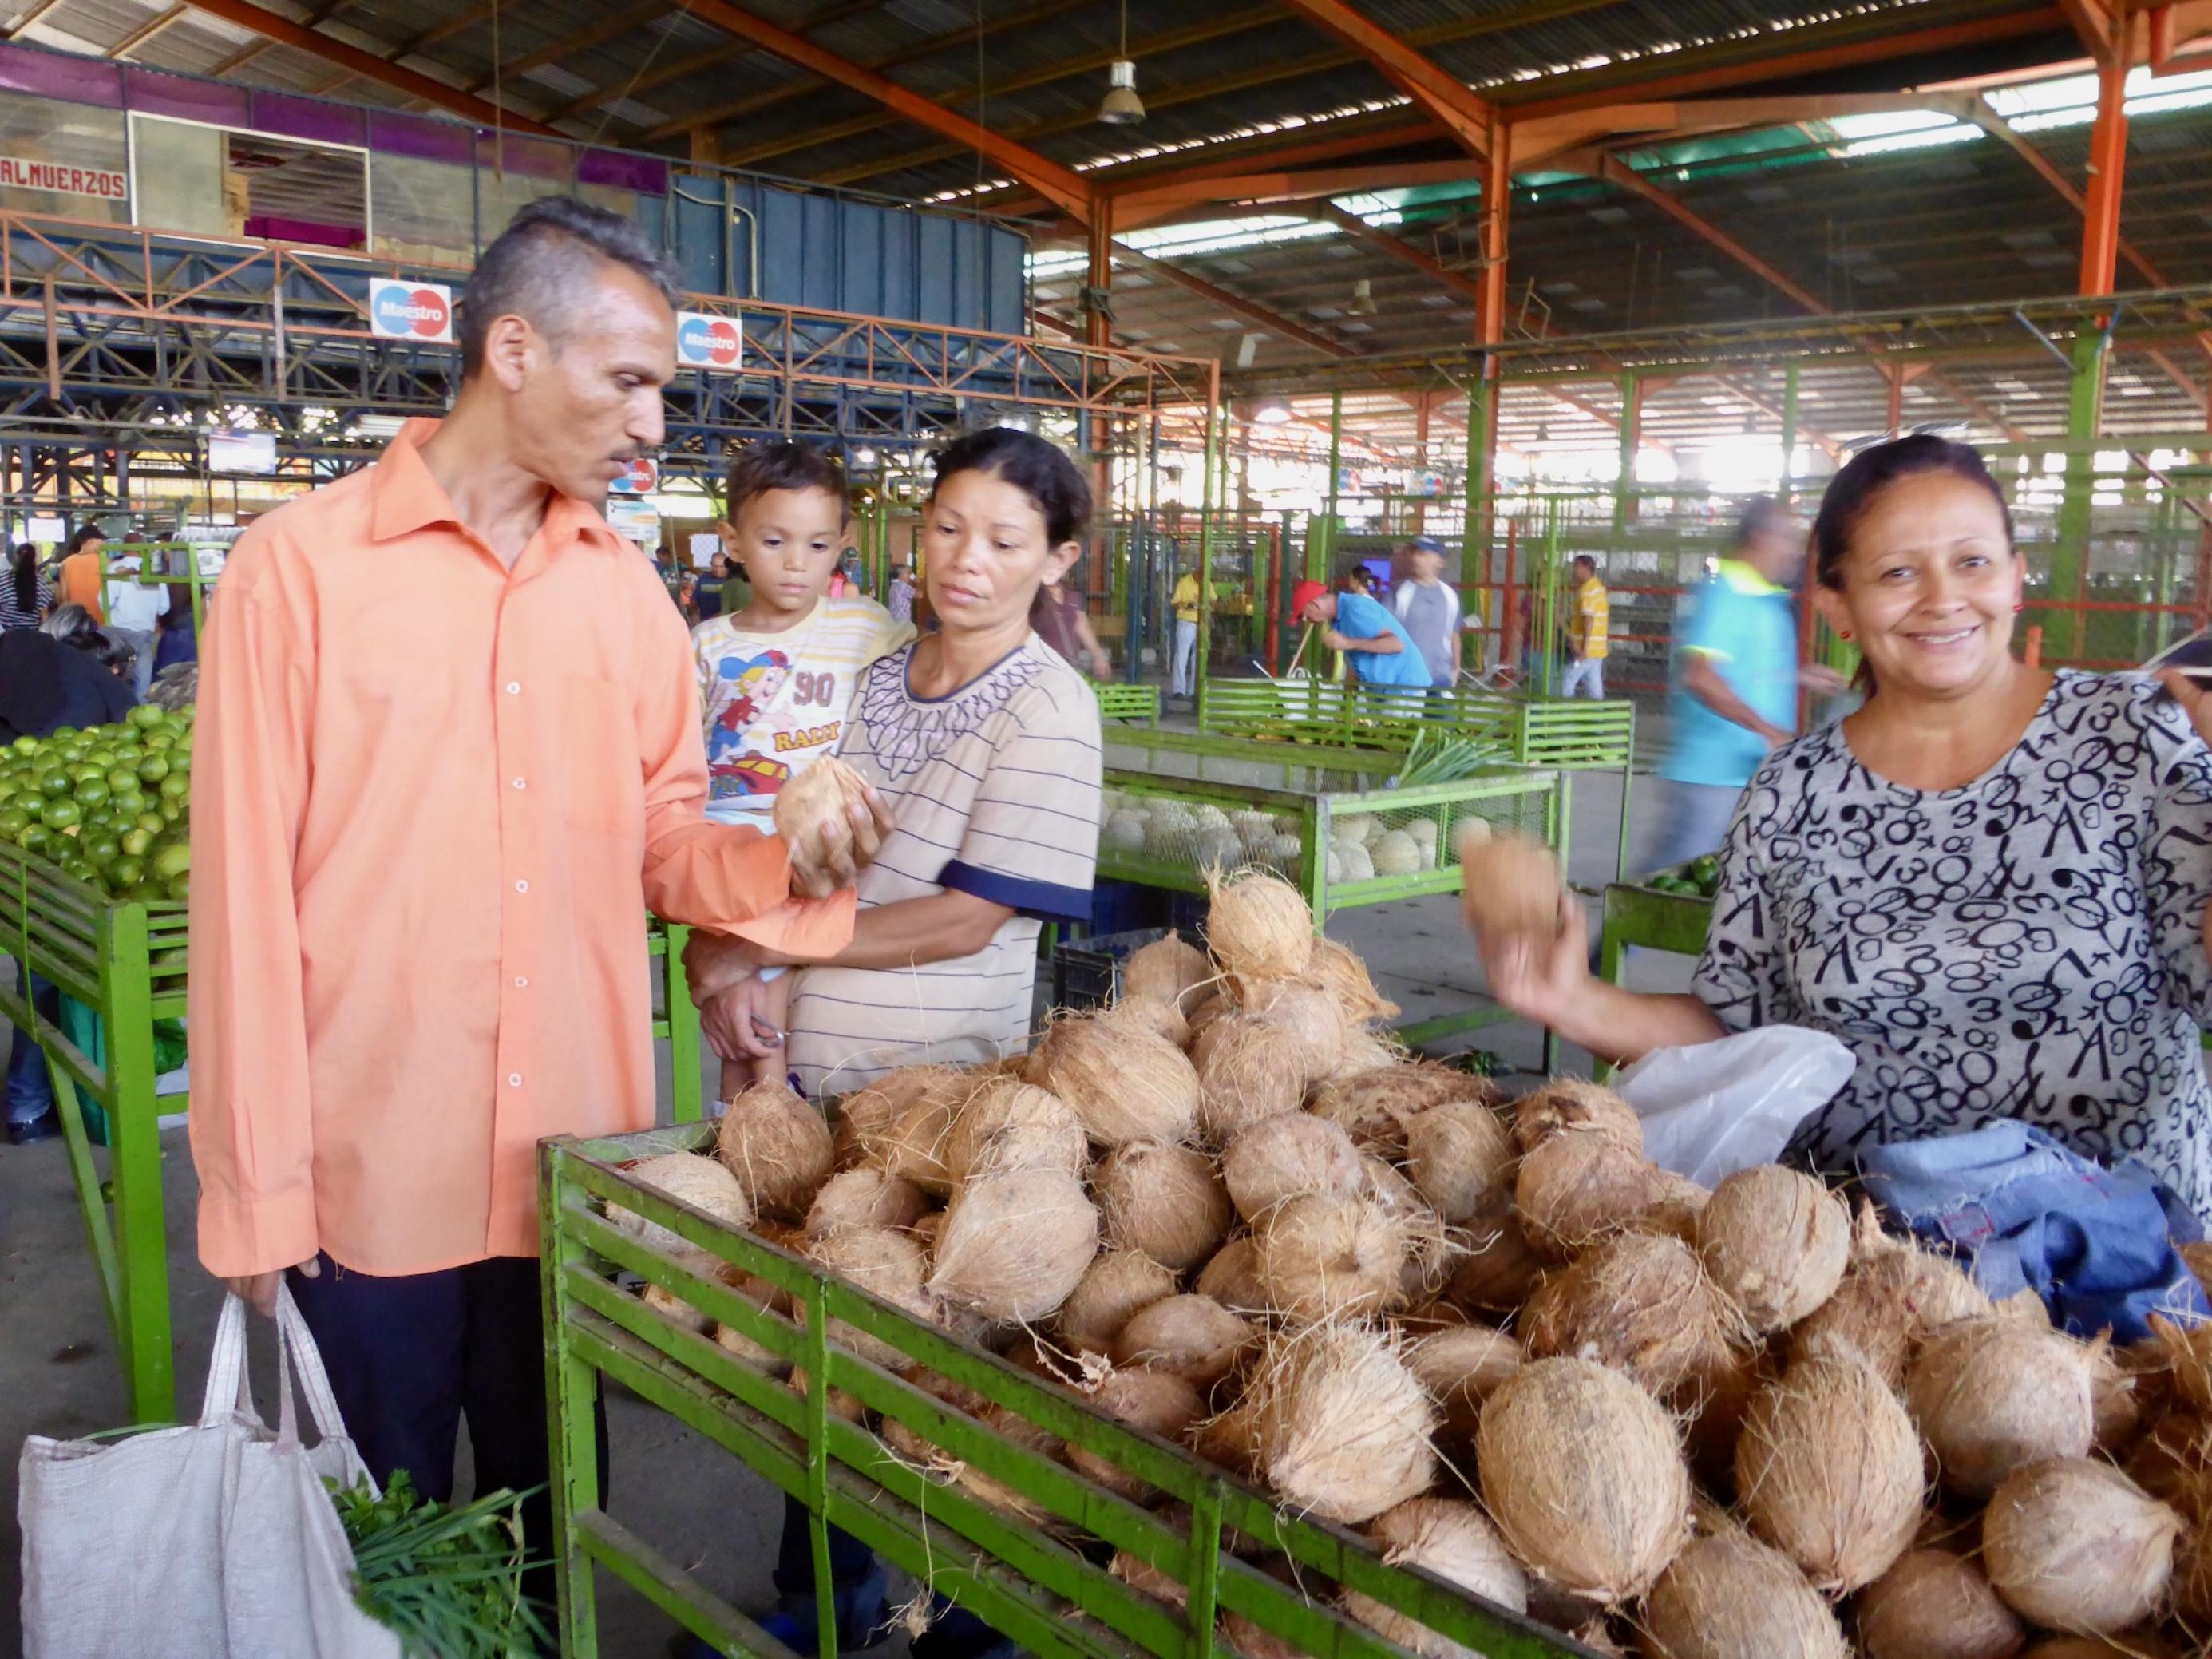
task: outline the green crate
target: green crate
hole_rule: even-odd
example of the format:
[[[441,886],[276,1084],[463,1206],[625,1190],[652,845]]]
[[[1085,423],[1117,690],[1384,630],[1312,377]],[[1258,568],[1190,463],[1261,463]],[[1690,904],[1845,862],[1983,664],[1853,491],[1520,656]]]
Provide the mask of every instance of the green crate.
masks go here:
[[[172,1421],[176,1411],[158,1117],[188,1109],[189,1093],[156,1096],[154,1023],[186,1015],[189,943],[187,909],[183,903],[118,902],[9,843],[0,842],[0,949],[61,991],[61,1018],[52,1022],[38,1014],[24,985],[0,994],[0,1013],[40,1043],[46,1060],[70,1169],[128,1389],[133,1422]],[[680,957],[687,930],[653,921],[648,939],[661,1006],[653,1030],[672,1044],[672,1095],[678,1121],[696,1120],[701,1113],[698,1017],[684,980]],[[95,1160],[94,1146],[106,1147],[106,1174]]]
[[[712,1130],[699,1126],[590,1141],[556,1139],[540,1147],[545,1318],[552,1353],[555,1542],[562,1653],[581,1659],[598,1655],[595,1567],[604,1565],[719,1650],[782,1657],[782,1649],[672,1559],[611,1518],[601,1506],[592,1407],[602,1376],[619,1382],[803,1502],[811,1522],[823,1655],[836,1658],[825,1528],[837,1526],[1034,1653],[1056,1659],[1212,1659],[1217,1613],[1234,1612],[1306,1653],[1334,1659],[1404,1659],[1403,1649],[1222,1547],[1231,1531],[1285,1554],[1310,1577],[1349,1586],[1494,1659],[1584,1655],[1581,1646],[1419,1571],[1389,1567],[1354,1533],[1290,1516],[1276,1502],[1174,1444],[1113,1422],[1079,1396],[928,1325],[798,1257],[639,1184],[621,1167],[632,1160],[708,1146]],[[919,1366],[954,1381],[1007,1413],[1144,1480],[1188,1508],[1187,1523],[1139,1506],[947,1406],[907,1378]],[[1024,1522],[895,1452],[866,1427],[830,1413],[832,1391],[902,1424],[934,1450],[981,1471],[1053,1519],[1051,1529]],[[662,1225],[714,1257],[789,1293],[805,1311],[804,1323],[758,1310],[721,1281],[610,1225],[599,1207],[611,1200]],[[1114,1577],[1087,1538],[1145,1561],[1186,1588],[1186,1612]],[[807,1372],[805,1393],[694,1328],[698,1318],[720,1322]],[[829,1339],[833,1319],[885,1343],[907,1362],[886,1370]],[[672,1293],[679,1308],[657,1310],[617,1280],[624,1268]]]
[[[1214,736],[1270,741],[1320,749],[1406,751],[1422,731],[1442,729],[1494,746],[1516,765],[1557,769],[1616,771],[1622,780],[1621,830],[1617,854],[1617,873],[1626,875],[1635,736],[1634,705],[1625,698],[1603,701],[1523,697],[1463,687],[1427,694],[1324,679],[1214,679],[1200,688],[1200,732]]]
[[[1092,686],[1102,720],[1136,720],[1157,726],[1160,713],[1160,690],[1157,686],[1115,682],[1092,681]]]
[[[1713,899],[1660,890],[1636,882],[1608,884],[1601,897],[1599,977],[1611,983],[1621,983],[1627,954],[1631,949],[1648,949],[1696,957],[1702,953],[1715,902]],[[1601,1062],[1595,1072],[1600,1081],[1609,1076],[1614,1068]]]

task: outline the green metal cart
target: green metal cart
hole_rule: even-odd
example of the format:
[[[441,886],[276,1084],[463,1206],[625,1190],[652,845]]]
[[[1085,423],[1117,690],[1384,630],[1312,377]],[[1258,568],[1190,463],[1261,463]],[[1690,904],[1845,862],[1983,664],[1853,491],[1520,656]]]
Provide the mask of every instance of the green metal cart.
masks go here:
[[[59,1022],[40,1014],[23,986],[0,989],[0,1013],[40,1044],[52,1078],[66,1151],[129,1394],[131,1421],[154,1424],[174,1419],[176,1399],[158,1118],[188,1107],[186,1094],[156,1095],[155,1022],[185,1016],[189,924],[185,904],[118,902],[9,843],[0,842],[0,945],[19,965],[56,985],[64,998]],[[681,957],[687,930],[653,921],[648,933],[663,1005],[653,1030],[672,1042],[672,1099],[678,1121],[696,1121],[702,1111],[698,1016],[684,979]],[[92,1108],[104,1121],[105,1157],[95,1150]]]
[[[1608,982],[1621,984],[1628,951],[1633,947],[1695,957],[1702,953],[1715,902],[1711,898],[1657,890],[1640,883],[1608,884],[1601,896],[1599,976]],[[1595,1075],[1602,1081],[1614,1068],[1600,1061]]]
[[[800,1259],[643,1186],[623,1171],[629,1160],[707,1146],[712,1132],[700,1125],[592,1141],[553,1139],[541,1146],[541,1194],[562,1651],[574,1659],[596,1659],[596,1568],[604,1566],[720,1651],[789,1659],[787,1650],[674,1559],[601,1508],[592,1404],[603,1376],[671,1415],[806,1505],[811,1525],[823,1656],[837,1655],[826,1528],[840,1527],[934,1591],[969,1608],[1028,1651],[1054,1659],[1206,1659],[1222,1651],[1216,1615],[1231,1613],[1306,1653],[1332,1659],[1404,1659],[1404,1651],[1329,1605],[1330,1587],[1350,1587],[1493,1659],[1583,1655],[1582,1647],[1419,1571],[1384,1566],[1370,1546],[1346,1529],[1293,1518],[1273,1500],[1171,1443],[1113,1422],[1076,1395],[951,1337]],[[1151,1511],[949,1405],[913,1380],[919,1369],[982,1396],[999,1421],[1034,1426],[1161,1490],[1181,1508]],[[617,1202],[793,1297],[803,1322],[763,1311],[716,1278],[608,1224],[599,1206]],[[833,1392],[905,1427],[933,1453],[927,1466],[898,1455],[867,1427],[831,1412]],[[1108,1547],[1155,1569],[1182,1587],[1183,1608],[1133,1588],[1103,1563]],[[940,1462],[973,1468],[1017,1497],[1038,1520],[1019,1520],[933,1469]],[[779,1378],[780,1364],[739,1357],[695,1328],[711,1320],[805,1371],[804,1393]],[[1230,1534],[1287,1557],[1306,1589],[1285,1583],[1224,1547]],[[841,1332],[860,1332],[898,1355],[894,1370],[854,1353]],[[676,1307],[654,1308],[617,1277],[625,1268],[672,1295]]]
[[[1091,681],[1102,720],[1139,721],[1156,727],[1160,715],[1160,691],[1158,686],[1118,682]]]
[[[1628,700],[1529,698],[1467,688],[1412,696],[1402,691],[1320,678],[1212,679],[1201,686],[1198,725],[1203,733],[1326,748],[1406,751],[1422,731],[1442,728],[1492,745],[1517,765],[1565,770],[1617,771],[1621,778],[1622,805],[1617,873],[1626,874],[1635,737],[1634,705]]]

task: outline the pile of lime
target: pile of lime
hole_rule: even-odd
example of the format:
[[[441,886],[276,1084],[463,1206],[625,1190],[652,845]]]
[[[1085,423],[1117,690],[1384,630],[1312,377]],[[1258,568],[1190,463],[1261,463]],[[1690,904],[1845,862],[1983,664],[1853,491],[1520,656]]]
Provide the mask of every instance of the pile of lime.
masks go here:
[[[1719,884],[1719,870],[1717,858],[1708,855],[1695,860],[1674,870],[1662,872],[1646,878],[1643,884],[1652,890],[1685,896],[1711,898],[1717,895]]]
[[[84,730],[64,726],[45,738],[22,738],[0,750],[0,836],[113,898],[150,902],[185,900],[190,889],[189,808],[193,733],[193,708],[167,710],[149,705],[134,708],[122,722]]]

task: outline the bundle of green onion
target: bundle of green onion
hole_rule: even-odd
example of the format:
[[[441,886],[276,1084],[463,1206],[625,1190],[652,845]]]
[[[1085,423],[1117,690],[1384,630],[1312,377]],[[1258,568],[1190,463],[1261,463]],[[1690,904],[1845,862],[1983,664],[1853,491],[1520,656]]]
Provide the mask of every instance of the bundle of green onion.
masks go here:
[[[1472,776],[1485,769],[1510,761],[1510,754],[1504,749],[1435,726],[1425,726],[1417,733],[1396,782],[1400,787],[1458,781]]]
[[[459,1509],[422,1498],[403,1469],[395,1472],[380,1497],[373,1497],[367,1485],[331,1491],[356,1559],[356,1600],[367,1613],[398,1634],[407,1654],[429,1659],[507,1659],[549,1649],[552,1639],[522,1590],[526,1561],[520,1521],[521,1495],[501,1489]]]

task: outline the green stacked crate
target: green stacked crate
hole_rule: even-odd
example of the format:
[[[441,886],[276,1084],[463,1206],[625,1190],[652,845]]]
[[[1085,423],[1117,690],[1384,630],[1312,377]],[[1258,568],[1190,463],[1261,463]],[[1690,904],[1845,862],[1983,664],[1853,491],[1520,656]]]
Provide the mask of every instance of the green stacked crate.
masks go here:
[[[1157,726],[1160,712],[1160,693],[1158,686],[1093,681],[1092,685],[1103,720],[1138,720]]]
[[[603,1375],[677,1419],[805,1504],[811,1526],[823,1656],[836,1655],[825,1528],[840,1527],[933,1589],[971,1609],[1026,1650],[1057,1659],[1211,1659],[1218,1614],[1235,1614],[1302,1652],[1336,1659],[1403,1659],[1403,1650],[1338,1610],[1229,1552],[1230,1534],[1286,1555],[1298,1571],[1358,1590],[1491,1659],[1581,1655],[1574,1644],[1424,1574],[1384,1565],[1370,1546],[1340,1528],[1306,1522],[1176,1445],[1121,1425],[1078,1396],[905,1314],[817,1267],[656,1193],[624,1173],[626,1162],[708,1146],[711,1132],[697,1127],[587,1142],[553,1140],[542,1148],[541,1188],[547,1328],[555,1354],[555,1499],[562,1653],[586,1659],[598,1653],[595,1568],[602,1565],[720,1651],[777,1656],[781,1647],[685,1568],[607,1515],[599,1486],[592,1407]],[[1018,1420],[1160,1489],[1188,1515],[1149,1510],[948,1404],[911,1378],[919,1368],[985,1399],[1002,1422]],[[599,1206],[619,1203],[728,1266],[708,1272],[609,1224]],[[1147,1565],[1182,1588],[1184,1607],[1148,1595],[1115,1575],[1087,1539]],[[906,1431],[931,1456],[901,1455],[868,1429],[830,1410],[833,1393]],[[1024,1521],[943,1477],[938,1463],[984,1474],[1036,1518]],[[723,1280],[747,1273],[790,1296],[803,1320],[763,1311]],[[894,1368],[855,1355],[834,1321],[898,1354]],[[669,1294],[654,1306],[617,1279],[624,1268]],[[763,1358],[740,1357],[699,1328],[726,1327]],[[778,1376],[787,1361],[805,1370],[803,1393]]]

